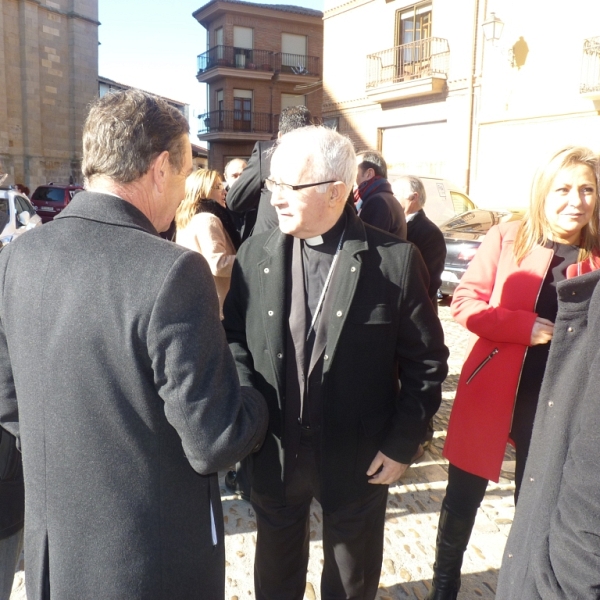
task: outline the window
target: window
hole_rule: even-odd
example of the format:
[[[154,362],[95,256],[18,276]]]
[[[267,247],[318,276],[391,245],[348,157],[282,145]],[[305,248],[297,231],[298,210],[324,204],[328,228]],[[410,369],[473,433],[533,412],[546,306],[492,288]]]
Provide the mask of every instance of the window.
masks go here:
[[[233,129],[237,131],[251,131],[252,113],[252,90],[233,89],[234,102]]]
[[[218,120],[219,126],[220,130],[223,126],[224,114],[224,108],[223,89],[216,91],[216,102],[218,114]]]
[[[307,63],[306,54],[307,56],[307,37],[300,35],[286,33],[282,33],[282,57],[281,59],[282,71],[287,72],[293,72],[298,74],[302,74],[306,71]]]
[[[215,45],[217,48],[217,54],[216,59],[224,59],[224,40],[223,27],[219,27],[221,28],[216,29],[214,33],[214,37]]]
[[[430,3],[422,3],[396,13],[397,46],[401,46],[396,61],[399,79],[409,79],[413,77],[419,77],[430,67],[431,45],[432,7]]]
[[[253,62],[252,58],[253,40],[253,28],[234,26],[234,43],[235,65],[238,68],[245,68],[247,62]]]
[[[31,216],[35,216],[36,212],[32,205],[24,198],[20,196],[15,196],[15,208],[18,215],[22,212],[28,212]]]
[[[306,106],[306,96],[302,95],[295,95],[282,93],[281,96],[281,110],[289,107],[302,105]]]

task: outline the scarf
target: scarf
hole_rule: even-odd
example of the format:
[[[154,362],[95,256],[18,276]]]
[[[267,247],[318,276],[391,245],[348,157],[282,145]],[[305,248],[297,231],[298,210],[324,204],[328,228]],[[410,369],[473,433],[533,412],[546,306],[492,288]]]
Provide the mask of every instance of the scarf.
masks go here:
[[[360,213],[362,206],[367,198],[381,187],[387,183],[387,179],[379,176],[375,176],[369,180],[362,182],[354,192],[354,199],[357,212]]]
[[[240,236],[227,209],[214,200],[203,199],[200,202],[198,209],[198,213],[209,213],[215,215],[221,222],[225,230],[229,236],[237,252],[241,243]]]

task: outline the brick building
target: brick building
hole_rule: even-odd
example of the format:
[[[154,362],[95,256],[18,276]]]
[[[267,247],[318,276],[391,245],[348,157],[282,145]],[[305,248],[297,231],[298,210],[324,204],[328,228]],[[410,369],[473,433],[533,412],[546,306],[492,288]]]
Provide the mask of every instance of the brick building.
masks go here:
[[[198,81],[207,84],[207,102],[208,112],[200,117],[198,138],[209,143],[209,166],[220,171],[229,159],[235,157],[249,157],[256,141],[270,139],[276,135],[279,113],[283,107],[305,104],[316,117],[320,117],[322,101],[322,75],[323,25],[321,12],[296,6],[271,5],[233,0],[212,0],[192,14],[207,31],[207,51],[198,56]]]
[[[32,190],[39,185],[51,181],[60,182],[81,181],[80,165],[82,150],[81,134],[88,105],[98,94],[98,0],[40,0],[33,2],[18,0],[3,0],[0,4],[0,127],[0,171],[9,175],[6,183],[23,183]]]
[[[528,204],[530,186],[536,167],[551,152],[567,144],[585,145],[600,151],[600,2],[596,0],[576,0],[577,13],[584,16],[576,28],[565,27],[566,2],[559,2],[553,11],[545,0],[487,0],[429,0],[418,2],[403,0],[326,0],[324,16],[324,91],[323,120],[336,123],[339,131],[350,136],[359,150],[371,147],[382,151],[394,173],[410,172],[419,175],[447,178],[468,193],[478,205],[492,207],[523,207]],[[361,32],[348,43],[348,32]]]

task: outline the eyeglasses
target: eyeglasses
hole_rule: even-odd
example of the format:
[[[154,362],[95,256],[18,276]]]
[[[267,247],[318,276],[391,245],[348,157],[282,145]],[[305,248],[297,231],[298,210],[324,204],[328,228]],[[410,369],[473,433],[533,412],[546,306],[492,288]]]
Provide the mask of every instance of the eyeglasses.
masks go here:
[[[270,179],[265,179],[266,189],[271,192],[276,192],[279,188],[283,191],[295,191],[312,187],[318,186],[324,184],[335,183],[337,180],[331,180],[313,183],[293,185],[284,183],[279,183],[274,181]]]

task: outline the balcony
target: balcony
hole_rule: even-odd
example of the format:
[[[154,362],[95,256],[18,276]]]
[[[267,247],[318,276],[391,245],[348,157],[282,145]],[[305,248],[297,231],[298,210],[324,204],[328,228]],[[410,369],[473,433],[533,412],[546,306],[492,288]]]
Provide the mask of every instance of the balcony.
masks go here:
[[[592,100],[600,100],[600,36],[584,40],[580,90],[580,94],[585,97]]]
[[[381,103],[402,99],[439,93],[444,90],[449,68],[450,55],[448,41],[442,38],[433,37],[401,45],[367,56],[367,68],[366,93],[369,98]]]
[[[279,81],[294,83],[317,80],[321,77],[320,57],[280,53],[263,50],[238,48],[231,46],[218,45],[197,57],[197,79],[202,83],[210,83],[216,79],[224,76],[245,77],[243,78],[270,80],[276,72]]]
[[[218,110],[205,113],[199,117],[201,126],[198,132],[199,139],[206,141],[237,140],[270,140],[278,125],[278,119],[269,113],[262,113],[239,110]]]

